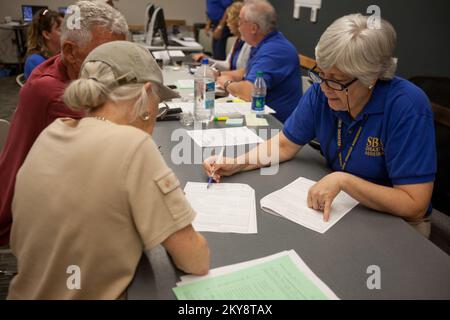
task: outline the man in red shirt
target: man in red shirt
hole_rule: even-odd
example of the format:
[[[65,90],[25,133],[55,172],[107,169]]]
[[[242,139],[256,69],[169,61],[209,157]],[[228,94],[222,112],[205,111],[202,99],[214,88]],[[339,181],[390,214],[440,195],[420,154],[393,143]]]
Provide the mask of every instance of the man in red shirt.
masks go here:
[[[82,64],[88,53],[98,46],[104,43],[117,40],[125,40],[128,32],[128,27],[125,19],[121,13],[105,3],[85,1],[80,1],[76,3],[79,13],[80,20],[74,20],[74,15],[66,15],[61,30],[62,53],[48,60],[35,69],[20,92],[18,106],[13,116],[5,145],[0,156],[0,247],[9,244],[10,229],[12,222],[11,205],[14,193],[16,175],[38,135],[45,128],[57,118],[63,117],[82,118],[83,114],[69,109],[61,100],[64,91],[69,82],[77,78]]]

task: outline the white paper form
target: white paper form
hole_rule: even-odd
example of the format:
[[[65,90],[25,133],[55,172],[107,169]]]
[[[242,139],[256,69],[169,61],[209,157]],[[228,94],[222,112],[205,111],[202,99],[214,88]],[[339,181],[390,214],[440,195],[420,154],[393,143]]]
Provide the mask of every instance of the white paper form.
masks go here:
[[[176,85],[178,89],[194,89],[194,79],[181,79],[176,81]],[[193,103],[191,103],[192,105],[192,111],[193,109]]]
[[[153,51],[151,52],[154,58],[157,59],[163,60],[167,60],[171,59],[169,57],[170,54],[170,57],[185,57],[185,54],[180,50],[165,50],[161,51]]]
[[[201,147],[235,146],[240,145],[263,143],[261,142],[265,141],[253,132],[253,131],[246,127],[235,127],[233,128],[214,129],[198,130],[193,130],[187,131],[188,135],[193,139],[195,143]]]
[[[243,184],[226,183],[212,184],[207,190],[207,183],[192,182],[188,182],[184,189],[187,198],[197,215],[193,223],[194,228],[198,231],[208,231],[212,232],[252,234],[257,233],[256,207],[255,200],[255,191],[250,186]]]
[[[220,117],[227,116],[229,117],[246,115],[251,113],[251,103],[243,102],[245,103],[235,103],[217,102],[216,100],[214,110],[215,116]],[[171,108],[181,108],[184,113],[193,113],[194,109],[194,102],[167,102],[166,104]],[[187,79],[185,80],[178,80],[176,86],[181,89],[193,88],[194,84],[193,79]],[[265,106],[264,114],[272,114],[276,112],[269,107]]]
[[[289,257],[294,265],[298,268],[298,270],[302,273],[324,294],[327,299],[335,300],[339,299],[327,285],[321,281],[294,250],[290,250],[288,251],[284,251],[262,258],[256,259],[227,266],[211,269],[206,276],[199,276],[187,275],[181,277],[181,281],[176,284],[177,286],[181,286],[209,279],[213,281],[214,278],[240,271],[256,266],[273,261],[282,257]]]
[[[284,217],[298,224],[320,233],[324,233],[341,219],[347,213],[359,203],[347,194],[342,191],[337,195],[332,204],[329,222],[323,222],[323,212],[312,209],[307,206],[307,200],[308,190],[317,182],[304,178],[300,177],[285,187],[266,196],[260,200],[261,208],[266,212]]]

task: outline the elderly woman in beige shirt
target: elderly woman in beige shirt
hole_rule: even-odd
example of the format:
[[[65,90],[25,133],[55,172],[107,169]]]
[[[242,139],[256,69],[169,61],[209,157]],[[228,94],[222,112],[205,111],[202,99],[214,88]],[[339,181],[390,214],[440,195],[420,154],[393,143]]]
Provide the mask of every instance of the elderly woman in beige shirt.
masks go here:
[[[118,41],[105,44],[92,51],[83,64],[79,80],[74,81],[65,91],[64,100],[70,108],[87,110],[89,116],[79,121],[68,118],[58,119],[42,132],[32,148],[17,176],[16,189],[13,205],[13,222],[10,246],[18,259],[18,273],[10,285],[9,299],[115,299],[125,297],[125,292],[133,277],[143,250],[149,250],[160,244],[167,250],[177,267],[186,272],[201,275],[209,271],[209,250],[206,240],[194,230],[191,224],[195,214],[182,192],[178,179],[166,164],[151,137],[160,100],[174,98],[177,94],[164,86],[161,71],[146,48],[129,42]]]

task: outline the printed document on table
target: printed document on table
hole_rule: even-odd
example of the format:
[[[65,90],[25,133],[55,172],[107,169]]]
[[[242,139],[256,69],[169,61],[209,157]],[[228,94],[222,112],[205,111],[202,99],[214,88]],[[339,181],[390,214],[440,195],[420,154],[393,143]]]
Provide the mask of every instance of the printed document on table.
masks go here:
[[[229,300],[254,300],[259,299],[264,300],[269,299],[273,300],[288,299],[304,300],[309,299],[338,299],[331,289],[317,277],[298,255],[294,250],[282,252],[266,257],[210,270],[207,276],[194,276],[190,275],[181,277],[181,280],[173,290],[178,300],[190,299],[195,300],[216,299]]]
[[[176,81],[176,85],[178,89],[194,89],[194,79],[181,79]],[[193,109],[193,102],[192,104],[192,111]],[[170,109],[170,106],[169,107]]]
[[[265,141],[253,132],[253,131],[246,127],[234,127],[232,128],[217,129],[195,130],[191,130],[187,131],[188,135],[195,141],[195,143],[201,147],[233,146],[240,145],[263,143],[261,142]]]
[[[197,215],[192,224],[197,231],[207,231],[212,232],[252,234],[257,233],[257,220],[256,215],[255,192],[249,185],[243,184],[228,183],[212,184],[207,189],[207,183],[192,182],[188,182],[184,189],[187,198]]]
[[[266,196],[260,200],[261,208],[266,212],[284,217],[298,224],[320,233],[324,233],[348,213],[352,209],[359,203],[346,193],[342,191],[337,195],[332,204],[330,218],[328,222],[323,222],[323,212],[312,209],[307,206],[307,200],[308,190],[317,182],[301,177],[285,187]]]
[[[214,114],[218,117],[226,116],[230,117],[251,114],[251,104],[246,102],[242,103],[233,103],[217,102],[216,100],[215,105]],[[167,106],[172,109],[177,108],[181,108],[184,113],[193,113],[194,109],[194,102],[166,102]],[[178,80],[176,84],[179,89],[187,89],[194,88],[194,79],[187,79],[185,80]],[[269,107],[265,106],[264,114],[272,114],[276,112]]]

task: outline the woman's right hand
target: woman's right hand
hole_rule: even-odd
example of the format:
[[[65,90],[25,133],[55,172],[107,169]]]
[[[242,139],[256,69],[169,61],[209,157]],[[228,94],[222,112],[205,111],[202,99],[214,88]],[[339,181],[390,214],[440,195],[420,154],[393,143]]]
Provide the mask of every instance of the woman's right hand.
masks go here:
[[[244,164],[237,164],[235,158],[223,158],[217,163],[217,156],[212,156],[203,161],[203,167],[208,177],[212,177],[216,182],[220,182],[221,176],[230,176],[238,172],[243,168]],[[214,171],[214,176],[213,174]]]

